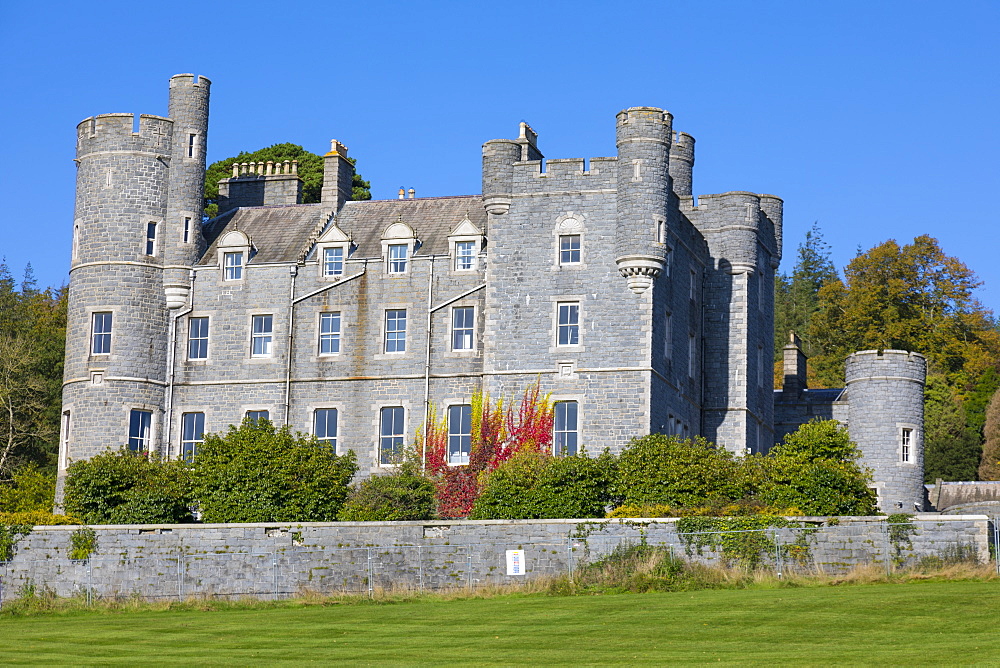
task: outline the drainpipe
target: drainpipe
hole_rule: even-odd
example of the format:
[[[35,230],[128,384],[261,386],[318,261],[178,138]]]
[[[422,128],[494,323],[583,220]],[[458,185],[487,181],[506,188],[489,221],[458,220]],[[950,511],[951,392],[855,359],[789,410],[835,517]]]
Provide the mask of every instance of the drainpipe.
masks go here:
[[[429,386],[431,361],[432,309],[432,296],[435,255],[429,255],[429,263],[427,301],[427,315],[425,337],[426,337],[425,354],[424,387],[424,439],[421,450],[422,471],[426,471],[426,461],[427,441],[430,433],[429,414]]]
[[[284,400],[284,412],[283,425],[287,426],[289,422],[290,402],[290,384],[292,365],[294,330],[295,283],[298,271],[297,265],[289,266],[290,282],[290,292],[287,322],[288,332],[286,354],[286,366]]]
[[[179,318],[193,311],[193,304],[194,284],[197,273],[193,270],[189,270],[190,289],[188,294],[187,307],[172,315],[169,325],[168,376],[168,384],[165,405],[165,418],[163,446],[167,459],[170,455],[172,423],[172,402],[175,379],[175,364],[177,336],[177,323]]]

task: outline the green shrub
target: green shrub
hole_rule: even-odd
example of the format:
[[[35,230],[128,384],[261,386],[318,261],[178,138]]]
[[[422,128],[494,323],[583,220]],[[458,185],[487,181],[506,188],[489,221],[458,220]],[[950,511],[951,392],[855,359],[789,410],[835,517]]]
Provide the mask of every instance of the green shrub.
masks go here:
[[[0,563],[8,561],[12,559],[15,553],[16,546],[20,540],[30,534],[32,530],[32,526],[28,525],[12,525],[0,524]]]
[[[70,559],[75,560],[85,560],[90,558],[97,549],[98,542],[96,533],[90,526],[83,526],[75,530],[71,535],[71,542]]]
[[[204,522],[252,522],[333,521],[346,500],[349,482],[358,469],[353,451],[339,457],[328,444],[308,435],[292,433],[288,426],[277,429],[267,420],[246,421],[238,428],[231,426],[225,436],[207,435],[196,456],[192,470],[194,492]]]
[[[23,512],[0,512],[0,524],[7,525],[49,526],[54,525],[75,525],[82,524],[80,520],[70,515],[64,515],[54,514],[49,511],[25,511]]]
[[[43,472],[33,464],[25,464],[13,470],[11,482],[0,484],[0,509],[8,513],[15,513],[37,511],[51,512],[54,505],[55,474]]]
[[[737,474],[739,464],[728,451],[716,448],[703,438],[687,439],[657,434],[631,440],[618,459],[617,475],[613,491],[619,504],[642,505],[662,504],[677,507],[701,506],[714,499],[740,499],[745,495]]]
[[[584,518],[603,517],[608,499],[615,458],[607,453],[598,458],[591,458],[583,454],[555,457],[543,452],[525,450],[516,454],[485,477],[482,491],[475,503],[470,518],[475,519],[530,519],[553,518]]]
[[[68,512],[89,524],[192,523],[190,467],[184,462],[160,459],[156,454],[150,456],[123,448],[118,451],[109,451],[72,464],[68,468],[64,504]]]
[[[408,463],[401,466],[397,470],[385,475],[375,475],[353,486],[345,504],[338,514],[338,519],[342,521],[393,521],[430,519],[434,517],[435,501],[435,486],[429,478],[421,474],[416,466]]]

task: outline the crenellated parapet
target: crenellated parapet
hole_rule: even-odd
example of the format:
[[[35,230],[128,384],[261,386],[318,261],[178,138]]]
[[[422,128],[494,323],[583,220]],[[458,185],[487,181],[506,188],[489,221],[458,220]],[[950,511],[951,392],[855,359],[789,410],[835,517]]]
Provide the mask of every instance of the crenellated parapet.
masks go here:
[[[693,170],[695,159],[695,139],[689,134],[675,132],[670,149],[670,156],[669,172],[672,179],[674,192],[679,196],[691,196],[693,184]]]
[[[768,267],[777,268],[781,255],[780,240],[782,200],[774,196],[739,191],[699,196],[696,207],[692,198],[684,197],[680,199],[681,210],[707,239],[712,254],[730,274],[755,273],[760,269],[761,249],[766,253]]]
[[[173,128],[173,121],[168,118],[153,115],[114,113],[94,116],[83,120],[77,125],[77,160],[82,159],[91,155],[110,152],[126,152],[146,154],[166,160],[170,158]],[[136,117],[138,117],[138,131],[134,131]]]

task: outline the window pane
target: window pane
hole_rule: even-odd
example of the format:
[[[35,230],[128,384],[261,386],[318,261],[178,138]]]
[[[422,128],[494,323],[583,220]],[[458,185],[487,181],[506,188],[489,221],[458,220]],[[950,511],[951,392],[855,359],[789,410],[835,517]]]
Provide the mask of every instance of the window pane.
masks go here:
[[[381,410],[380,447],[380,463],[384,465],[393,464],[402,450],[404,438],[404,411],[403,407],[388,407]]]
[[[110,354],[111,348],[112,318],[113,314],[109,312],[99,312],[93,314],[93,322],[92,326],[93,334],[93,339],[92,350],[93,354]]]
[[[575,303],[560,303],[558,306],[558,345],[579,345],[579,304]]]
[[[323,258],[323,271],[324,275],[329,276],[341,275],[343,272],[343,267],[344,249],[341,247],[325,248]]]
[[[243,256],[242,252],[224,253],[224,280],[240,280],[242,276]]]
[[[553,450],[556,455],[564,454],[575,455],[578,450],[578,403],[573,401],[557,402],[554,406],[554,429]]]
[[[320,354],[335,354],[340,352],[341,321],[339,312],[332,313],[322,313],[320,317]]]
[[[252,356],[261,357],[270,356],[272,351],[272,329],[273,321],[271,315],[262,315],[258,316],[253,316],[252,327]]]
[[[155,255],[155,250],[156,230],[157,224],[153,222],[147,223],[146,255]]]
[[[386,310],[386,316],[385,339],[385,352],[390,353],[405,352],[406,348],[406,309],[401,310]]]
[[[457,307],[453,309],[453,327],[452,344],[453,350],[473,350],[474,318],[475,307]]]
[[[189,319],[189,349],[188,353],[189,359],[207,359],[208,355],[208,335],[209,317],[194,317]]]
[[[129,436],[128,446],[131,450],[139,452],[145,452],[149,450],[150,444],[150,432],[152,412],[150,411],[132,409],[130,413]]]
[[[314,433],[317,439],[326,442],[336,451],[337,442],[338,414],[337,409],[317,409],[314,414]]]
[[[450,464],[468,464],[471,447],[471,406],[466,405],[450,406],[448,413],[449,445],[448,460]]]
[[[246,412],[246,418],[255,425],[259,423],[260,420],[269,420],[269,410],[252,410]]]
[[[389,273],[405,273],[406,271],[408,246],[404,244],[395,244],[389,246]]]
[[[559,237],[560,243],[560,263],[565,264],[580,263],[580,257],[581,239],[580,235],[563,235]]]
[[[469,270],[474,268],[475,242],[468,241],[456,242],[455,246],[456,252],[456,269],[461,270]]]
[[[193,461],[199,446],[204,440],[204,413],[186,413],[182,415],[182,435],[181,452],[182,458],[188,461]]]

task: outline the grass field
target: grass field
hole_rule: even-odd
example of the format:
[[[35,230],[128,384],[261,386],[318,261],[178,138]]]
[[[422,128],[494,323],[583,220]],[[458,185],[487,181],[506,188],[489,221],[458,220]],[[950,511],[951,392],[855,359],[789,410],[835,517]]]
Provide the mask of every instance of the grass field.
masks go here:
[[[926,582],[916,583],[584,596],[511,596],[486,599],[424,600],[387,604],[365,603],[206,611],[78,612],[0,618],[0,664],[250,664],[346,662],[368,665],[407,664],[513,665],[714,663],[747,664],[871,664],[950,665],[1000,662],[1000,584],[993,582]]]

